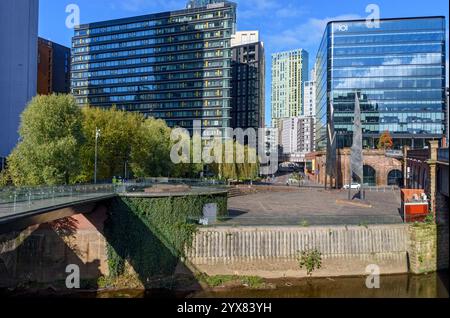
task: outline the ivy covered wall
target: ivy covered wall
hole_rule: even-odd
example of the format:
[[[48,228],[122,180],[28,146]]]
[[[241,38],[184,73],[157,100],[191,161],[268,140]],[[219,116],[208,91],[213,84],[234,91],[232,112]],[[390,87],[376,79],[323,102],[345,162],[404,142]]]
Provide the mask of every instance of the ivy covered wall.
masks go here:
[[[145,283],[156,276],[165,276],[173,274],[180,258],[184,256],[185,246],[189,246],[196,231],[197,225],[191,219],[201,217],[203,213],[203,205],[210,203],[217,203],[219,216],[225,216],[227,212],[227,193],[176,197],[151,198],[135,197],[119,197],[112,200],[110,204],[108,218],[105,224],[105,235],[106,239],[109,271],[111,277],[119,277],[126,271],[127,263],[131,266],[141,282]]]

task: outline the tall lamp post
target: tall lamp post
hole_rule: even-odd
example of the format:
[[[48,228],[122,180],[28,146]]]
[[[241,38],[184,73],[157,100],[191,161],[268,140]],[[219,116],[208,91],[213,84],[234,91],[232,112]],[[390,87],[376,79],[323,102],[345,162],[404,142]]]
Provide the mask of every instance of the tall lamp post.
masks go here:
[[[100,136],[100,129],[96,128],[95,135],[95,156],[94,173],[94,184],[97,184],[97,167],[98,149],[98,139]]]

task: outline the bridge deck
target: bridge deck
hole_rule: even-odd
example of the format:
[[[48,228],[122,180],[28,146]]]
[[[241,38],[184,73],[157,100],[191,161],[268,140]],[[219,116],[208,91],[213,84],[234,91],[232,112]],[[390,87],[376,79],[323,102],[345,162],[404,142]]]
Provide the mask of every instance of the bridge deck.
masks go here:
[[[99,201],[110,198],[116,195],[114,192],[107,192],[103,193],[94,193],[78,194],[75,196],[68,196],[44,199],[13,203],[15,202],[0,204],[0,221],[14,217],[29,216],[30,214],[41,213],[51,210],[59,209],[75,205]]]
[[[96,202],[111,198],[117,195],[116,187],[112,185],[79,185],[75,186],[42,187],[32,188],[6,188],[0,189],[0,232],[12,230],[20,230],[25,228],[31,224],[38,224],[52,221],[59,218],[70,216],[79,211],[86,213],[91,211]]]

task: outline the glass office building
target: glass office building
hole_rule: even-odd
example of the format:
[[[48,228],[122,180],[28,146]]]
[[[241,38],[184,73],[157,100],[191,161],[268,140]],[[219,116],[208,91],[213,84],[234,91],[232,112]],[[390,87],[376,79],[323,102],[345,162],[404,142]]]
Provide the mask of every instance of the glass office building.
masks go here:
[[[72,91],[79,105],[89,105],[108,108],[114,105],[120,109],[144,113],[148,117],[162,118],[172,127],[192,128],[193,120],[201,119],[203,127],[212,128],[214,134],[223,133],[223,128],[230,127],[231,115],[231,36],[235,33],[236,13],[236,4],[227,2],[223,2],[196,8],[82,25],[76,28],[73,40],[72,59]]]
[[[379,26],[367,24],[365,20],[357,21],[334,21],[327,25],[317,56],[316,131],[317,135],[316,144],[317,149],[325,149],[327,142],[327,120],[334,120],[338,148],[350,147],[352,143],[352,135],[355,92],[358,92],[361,102],[364,147],[375,148],[382,133],[388,131],[393,139],[395,148],[400,149],[404,144],[418,149],[426,146],[427,140],[442,138],[444,132],[445,84],[445,17],[420,17],[417,18],[381,19]],[[334,109],[334,117],[330,118],[330,104]]]
[[[252,128],[256,130],[265,126],[265,50],[262,42],[257,41],[250,43],[240,43],[233,46],[232,77],[232,128],[240,128],[245,129]]]

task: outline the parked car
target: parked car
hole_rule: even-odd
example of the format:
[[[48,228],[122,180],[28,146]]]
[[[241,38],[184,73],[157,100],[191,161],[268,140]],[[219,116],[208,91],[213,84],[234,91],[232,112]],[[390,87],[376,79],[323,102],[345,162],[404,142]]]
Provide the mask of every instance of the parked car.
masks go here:
[[[343,189],[347,189],[352,188],[350,189],[355,189],[359,190],[361,186],[359,183],[352,183],[349,185],[347,184],[343,186]]]

